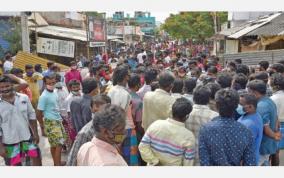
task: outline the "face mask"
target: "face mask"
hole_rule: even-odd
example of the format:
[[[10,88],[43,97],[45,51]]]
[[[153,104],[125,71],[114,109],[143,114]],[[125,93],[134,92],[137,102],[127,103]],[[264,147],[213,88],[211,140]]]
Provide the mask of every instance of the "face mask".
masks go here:
[[[125,135],[123,134],[116,134],[114,138],[114,142],[118,144],[122,143],[124,141],[125,137]]]
[[[53,91],[54,90],[54,86],[48,85],[46,85],[46,89],[50,91]]]
[[[31,77],[33,74],[33,72],[28,72],[25,74],[29,77]]]
[[[71,91],[72,94],[76,96],[80,95],[79,94],[79,91]]]
[[[236,110],[239,115],[245,115],[246,114],[246,110],[245,112],[243,106],[239,105],[238,104],[238,108]]]

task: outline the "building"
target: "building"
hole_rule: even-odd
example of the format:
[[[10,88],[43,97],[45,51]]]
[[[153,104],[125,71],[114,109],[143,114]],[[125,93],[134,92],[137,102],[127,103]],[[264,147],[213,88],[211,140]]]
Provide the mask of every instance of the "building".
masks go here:
[[[284,13],[280,12],[275,12],[270,14],[259,17],[257,19],[245,22],[238,26],[223,30],[215,35],[215,40],[219,41],[221,45],[223,42],[223,54],[218,53],[223,57],[225,61],[232,60],[237,58],[241,58],[246,63],[250,65],[255,65],[261,60],[267,60],[273,63],[280,60],[284,60]]]
[[[138,26],[140,27],[142,32],[146,35],[154,36],[154,31],[156,27],[156,18],[151,16],[150,12],[135,11],[134,13],[134,17],[130,17],[129,13],[128,15],[127,13],[125,17],[125,15],[123,11],[119,11],[121,12],[115,12],[110,20],[110,24],[113,25],[117,26],[120,25],[125,25]]]

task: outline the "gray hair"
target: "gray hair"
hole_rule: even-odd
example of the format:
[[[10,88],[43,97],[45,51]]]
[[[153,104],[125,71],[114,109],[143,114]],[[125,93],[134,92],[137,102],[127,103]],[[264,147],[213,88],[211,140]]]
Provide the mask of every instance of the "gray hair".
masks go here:
[[[104,128],[108,130],[112,130],[117,124],[124,124],[125,126],[126,120],[126,114],[124,110],[120,107],[116,105],[106,104],[102,109],[102,110],[95,113],[93,120],[93,127],[95,131],[95,133],[99,133],[101,128]]]

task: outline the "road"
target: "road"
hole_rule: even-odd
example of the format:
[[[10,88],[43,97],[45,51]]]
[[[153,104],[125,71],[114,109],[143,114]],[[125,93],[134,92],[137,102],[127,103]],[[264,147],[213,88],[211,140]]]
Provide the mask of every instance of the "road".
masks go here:
[[[40,143],[39,145],[41,150],[42,156],[43,166],[53,166],[53,162],[50,151],[49,146],[48,139],[45,137],[40,136]],[[283,166],[284,166],[284,151],[283,149],[280,153],[280,165]],[[62,155],[62,161],[66,161],[67,159],[67,155],[68,154],[64,153]],[[0,166],[6,165],[4,163],[4,161],[1,157],[0,160]],[[41,135],[41,133],[39,134]],[[40,132],[40,129],[39,130]]]

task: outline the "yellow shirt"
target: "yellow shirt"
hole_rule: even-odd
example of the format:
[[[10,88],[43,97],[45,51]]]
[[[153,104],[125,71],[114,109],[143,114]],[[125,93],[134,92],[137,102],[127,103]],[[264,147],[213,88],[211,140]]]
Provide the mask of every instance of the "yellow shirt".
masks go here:
[[[157,89],[153,92],[147,92],[144,97],[143,104],[142,122],[142,126],[145,130],[155,121],[161,119],[165,120],[166,119],[170,117],[171,117],[172,110],[172,106],[176,99],[173,97],[167,92],[161,89]]]
[[[38,101],[40,94],[40,90],[37,83],[38,80],[42,80],[43,78],[41,76],[33,74],[33,76],[32,77],[28,77],[25,73],[24,76],[24,80],[27,81],[28,85],[29,83],[29,88],[31,89],[32,95],[33,96],[32,99],[32,103],[34,107],[37,107],[36,104]]]
[[[192,132],[185,128],[185,124],[172,119],[165,120],[159,120],[154,122],[148,129],[142,139],[139,145],[139,150],[141,154],[142,159],[148,163],[148,165],[174,166],[192,166],[194,161],[195,149],[195,138]]]

